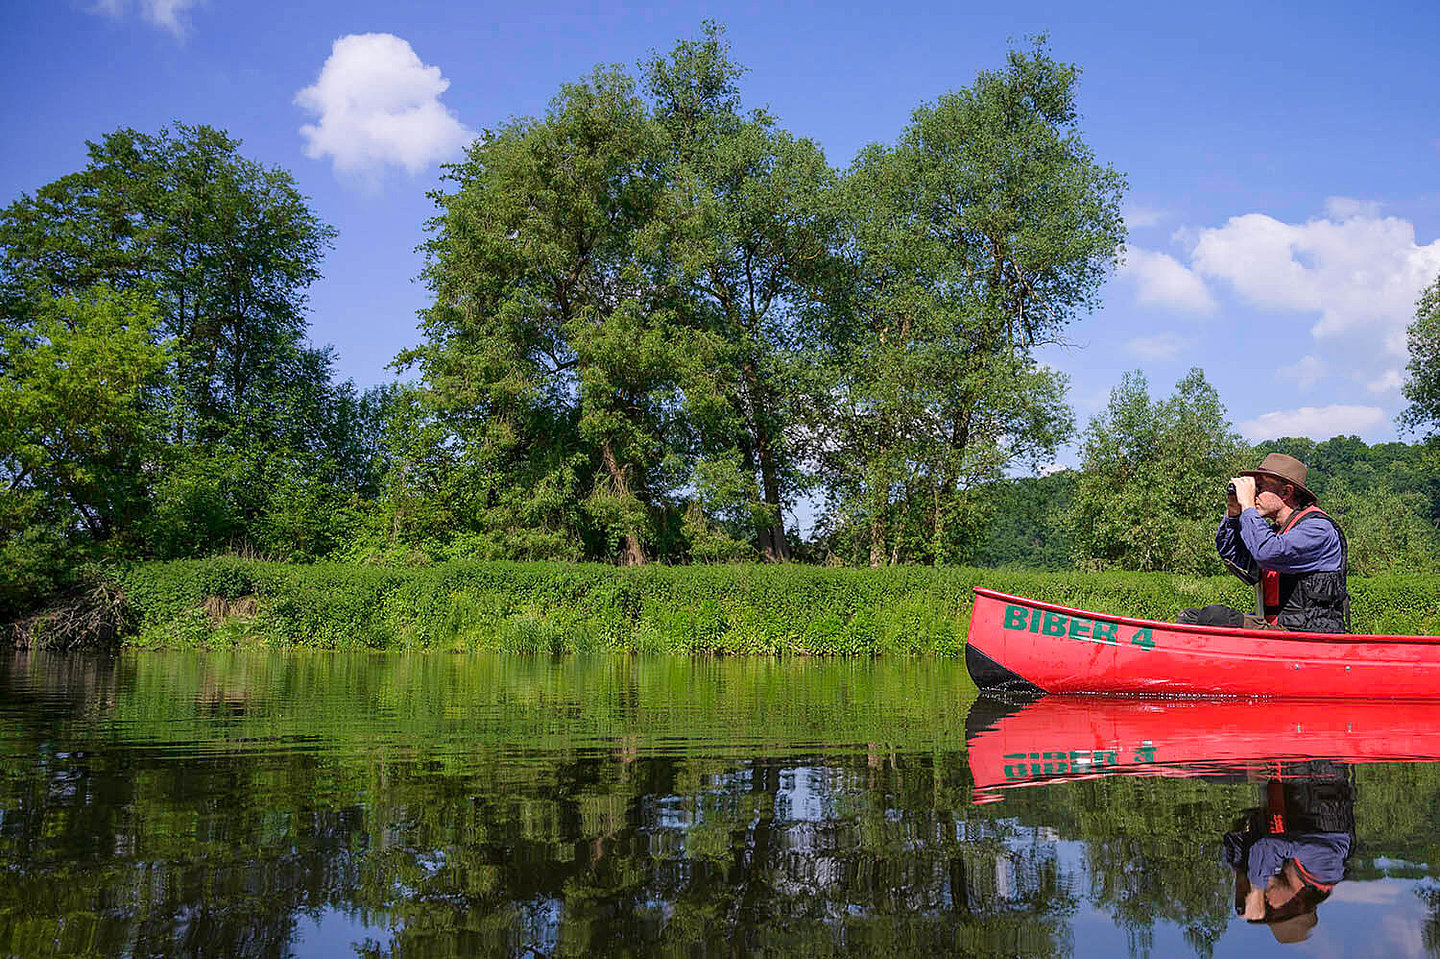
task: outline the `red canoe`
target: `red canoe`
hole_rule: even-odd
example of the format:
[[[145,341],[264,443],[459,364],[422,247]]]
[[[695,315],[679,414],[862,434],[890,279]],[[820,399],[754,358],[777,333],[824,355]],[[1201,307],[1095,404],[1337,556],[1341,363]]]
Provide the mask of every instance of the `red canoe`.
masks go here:
[[[1105,615],[1016,597],[977,587],[966,649],[967,668],[980,689],[1030,693],[1098,693],[1118,695],[1440,699],[1440,638],[1322,634],[1184,625]]]
[[[967,718],[967,752],[978,803],[1001,799],[1004,789],[1118,775],[1205,777],[1248,771],[1269,777],[1286,763],[1307,760],[1335,760],[1356,763],[1440,760],[1440,704],[1357,700],[1344,703],[1296,700],[1262,704],[1239,700],[1162,702],[1152,699],[1047,696],[1010,712],[981,700]]]

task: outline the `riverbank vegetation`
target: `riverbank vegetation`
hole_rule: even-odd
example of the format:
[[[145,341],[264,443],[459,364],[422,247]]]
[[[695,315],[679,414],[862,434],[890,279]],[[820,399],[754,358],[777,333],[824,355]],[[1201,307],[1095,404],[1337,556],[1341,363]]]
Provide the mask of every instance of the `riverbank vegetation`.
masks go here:
[[[352,649],[496,650],[532,653],[618,652],[699,654],[956,656],[963,651],[974,586],[980,585],[1068,606],[1170,621],[1182,607],[1223,601],[1244,608],[1254,597],[1232,577],[1200,577],[1155,573],[1093,573],[921,567],[864,569],[762,564],[624,567],[602,564],[448,562],[419,568],[322,563],[304,565],[219,558],[205,560],[130,564],[113,568],[100,595],[123,642],[141,648],[224,648],[251,645]],[[1440,585],[1431,576],[1352,578],[1355,629],[1362,632],[1440,634]],[[43,614],[28,621],[28,641],[37,646],[65,647],[74,643],[65,620],[47,621]]]
[[[825,618],[826,651],[890,649],[912,627],[886,604],[923,579],[952,600],[926,595],[950,623],[965,603],[973,568],[1219,573],[1212,540],[1222,478],[1271,450],[1285,450],[1311,464],[1314,487],[1351,542],[1352,572],[1419,572],[1440,567],[1440,442],[1367,446],[1356,438],[1282,439],[1251,448],[1231,428],[1223,403],[1200,369],[1160,399],[1129,374],[1077,438],[1065,377],[1035,358],[1097,304],[1100,287],[1124,249],[1124,175],[1096,158],[1083,138],[1077,105],[1079,67],[1054,59],[1043,40],[1012,51],[968,85],[918,107],[888,142],[869,145],[843,170],[765,109],[741,102],[741,68],[715,25],[630,70],[604,66],[558,91],[543,117],[517,118],[477,140],[432,196],[421,341],[395,360],[405,380],[363,390],[336,380],[333,352],[306,341],[308,289],[334,236],[285,171],[255,162],[223,130],[179,124],[155,134],[119,130],[90,145],[86,167],[0,209],[0,617],[15,637],[66,618],[154,634],[159,603],[148,585],[190,575],[166,563],[227,554],[276,562],[195,567],[247,570],[257,589],[207,591],[184,609],[253,597],[268,636],[302,643],[468,645],[481,627],[443,628],[418,609],[363,623],[349,614],[318,612],[305,635],[298,595],[322,611],[352,596],[422,592],[439,608],[446,576],[492,578],[503,568],[518,583],[570,581],[669,597],[701,618],[704,590],[767,581],[803,624]],[[727,627],[703,640],[701,626],[602,632],[618,648],[809,649],[810,627]],[[1436,427],[1435,287],[1422,299],[1411,339],[1408,427]],[[538,600],[486,645],[571,648],[579,627],[559,626]],[[789,563],[893,570],[875,577],[827,570],[741,570],[732,564]],[[1079,469],[1035,475],[1078,438]],[[921,649],[950,650],[949,626],[919,629]],[[720,571],[594,571],[585,563]],[[1148,612],[1097,594],[1092,608]],[[838,606],[807,607],[810,584]]]

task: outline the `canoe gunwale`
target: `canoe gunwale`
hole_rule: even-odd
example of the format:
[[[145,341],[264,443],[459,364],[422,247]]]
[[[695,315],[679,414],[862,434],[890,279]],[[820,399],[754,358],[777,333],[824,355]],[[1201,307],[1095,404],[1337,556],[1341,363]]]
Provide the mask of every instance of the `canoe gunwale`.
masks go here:
[[[1114,615],[1085,610],[1008,594],[976,585],[972,591],[978,597],[1074,616],[1138,627],[1161,628],[1173,632],[1195,633],[1201,635],[1259,638],[1269,640],[1284,639],[1308,642],[1345,645],[1360,643],[1381,643],[1427,645],[1440,645],[1440,636],[1413,636],[1319,633],[1269,629],[1235,628],[1186,624]]]

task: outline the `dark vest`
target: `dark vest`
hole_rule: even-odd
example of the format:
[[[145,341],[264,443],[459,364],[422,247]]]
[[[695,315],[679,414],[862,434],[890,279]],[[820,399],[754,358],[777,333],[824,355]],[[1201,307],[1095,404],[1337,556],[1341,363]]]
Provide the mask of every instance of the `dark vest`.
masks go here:
[[[1335,529],[1341,544],[1342,562],[1339,570],[1292,574],[1265,570],[1262,576],[1266,620],[1287,630],[1335,633],[1350,632],[1349,599],[1346,581],[1348,565],[1348,547],[1343,533],[1333,519],[1314,505],[1293,513],[1277,533],[1282,534],[1294,528],[1302,522],[1326,522]]]
[[[1278,798],[1283,828],[1271,832],[1328,833],[1344,832],[1354,836],[1354,791],[1349,768],[1339,762],[1320,760],[1280,764],[1287,779],[1270,781],[1267,788],[1267,802],[1273,826]]]

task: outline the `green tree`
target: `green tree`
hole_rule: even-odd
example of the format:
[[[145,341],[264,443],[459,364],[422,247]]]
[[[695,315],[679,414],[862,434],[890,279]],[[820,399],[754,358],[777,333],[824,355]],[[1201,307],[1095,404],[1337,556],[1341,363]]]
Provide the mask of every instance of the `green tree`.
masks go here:
[[[1330,482],[1321,506],[1336,519],[1346,537],[1348,567],[1351,575],[1371,576],[1392,573],[1432,571],[1440,567],[1440,537],[1425,516],[1425,503],[1418,494],[1401,492],[1385,483],[1373,483],[1363,490],[1353,487],[1343,479]]]
[[[1197,367],[1178,383],[1174,395],[1161,401],[1151,400],[1146,379],[1139,371],[1127,373],[1111,394],[1107,408],[1090,421],[1081,443],[1082,464],[1067,522],[1078,565],[1090,569],[1120,569],[1200,574],[1221,572],[1214,544],[1215,528],[1223,511],[1225,479],[1249,465],[1250,451],[1231,427],[1217,392]]]
[[[400,358],[419,365],[429,407],[441,421],[441,435],[456,438],[458,462],[471,472],[471,511],[484,533],[491,521],[565,529],[572,541],[599,535],[607,553],[630,563],[645,562],[679,479],[669,434],[679,431],[679,378],[696,356],[696,344],[676,319],[671,291],[657,280],[654,245],[648,237],[662,185],[657,172],[659,136],[629,77],[613,68],[561,89],[543,120],[517,120],[477,142],[448,176],[457,189],[432,195],[442,211],[432,220],[426,274],[436,299],[423,318],[428,342]],[[583,515],[567,508],[583,500]]]
[[[797,441],[801,312],[813,298],[835,229],[826,203],[835,178],[817,144],[791,135],[764,109],[742,114],[737,79],[744,70],[732,61],[721,27],[707,22],[700,40],[678,42],[668,57],[652,56],[644,68],[646,86],[654,101],[653,117],[664,135],[666,198],[661,213],[668,278],[685,296],[685,315],[714,349],[705,377],[691,377],[685,384],[687,408],[703,456],[715,459],[708,471],[738,460],[738,469],[751,479],[735,489],[754,487],[755,502],[742,510],[755,524],[743,534],[769,559],[788,559],[791,554],[782,515],[805,484]]]
[[[178,124],[151,136],[123,128],[89,145],[86,168],[53,181],[0,211],[0,329],[33,337],[48,302],[83,295],[97,283],[153,303],[152,343],[167,343],[169,361],[162,389],[152,399],[150,410],[163,415],[165,454],[148,460],[137,502],[153,498],[162,515],[141,525],[158,536],[145,545],[163,556],[208,551],[249,537],[277,485],[308,484],[329,488],[358,477],[347,428],[357,403],[353,387],[333,384],[333,355],[304,343],[306,286],[319,276],[319,260],[335,233],[310,211],[289,174],[242,157],[239,142],[210,127]]]
[[[0,314],[9,325],[27,326],[37,293],[74,294],[102,281],[118,289],[135,289],[156,301],[160,335],[174,340],[176,390],[172,428],[176,441],[221,439],[243,422],[247,431],[269,433],[274,421],[246,417],[248,402],[304,372],[305,288],[319,276],[319,262],[335,232],[313,215],[289,174],[240,156],[239,142],[212,127],[178,124],[153,136],[122,128],[88,145],[88,166],[22,197],[0,214]]]
[[[994,511],[976,561],[976,565],[1057,570],[1073,567],[1073,553],[1065,522],[1079,474],[1073,469],[1063,469],[1037,477],[1022,477],[1001,481],[986,489],[984,493],[994,503]]]
[[[1417,303],[1415,317],[1408,329],[1408,342],[1410,357],[1408,368],[1409,377],[1403,388],[1403,394],[1411,403],[1399,418],[1402,427],[1411,430],[1428,429],[1431,436],[1440,434],[1440,275],[1423,293]]]
[[[147,482],[164,458],[160,401],[169,356],[165,344],[153,341],[154,305],[139,293],[114,291],[102,286],[79,296],[47,297],[32,305],[28,325],[3,330],[4,367],[0,369],[0,567],[10,571],[0,582],[0,620],[9,618],[61,580],[66,567],[97,543],[111,550],[134,546],[133,535],[146,507]]]
[[[1075,97],[1078,68],[1052,60],[1041,41],[1032,52],[1010,51],[1005,70],[981,72],[972,86],[918,109],[896,147],[869,146],[852,166],[839,197],[844,233],[843,258],[819,337],[825,346],[818,417],[831,527],[849,530],[850,554],[873,565],[899,561],[964,562],[973,558],[984,530],[988,499],[977,491],[998,479],[1012,462],[1050,458],[1072,429],[1063,376],[1034,361],[1034,347],[1058,340],[1073,317],[1091,308],[1125,235],[1119,210],[1124,177],[1097,162],[1080,135]]]

